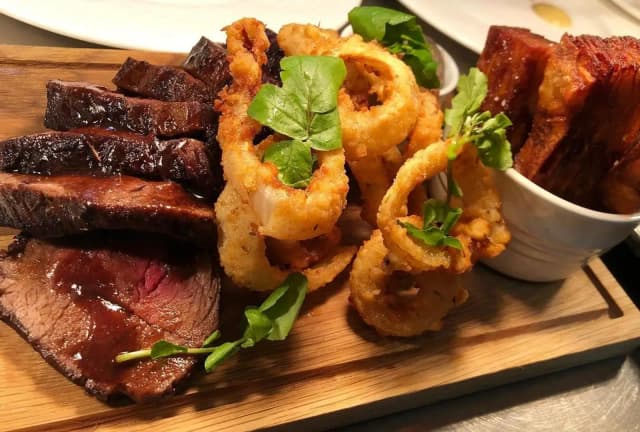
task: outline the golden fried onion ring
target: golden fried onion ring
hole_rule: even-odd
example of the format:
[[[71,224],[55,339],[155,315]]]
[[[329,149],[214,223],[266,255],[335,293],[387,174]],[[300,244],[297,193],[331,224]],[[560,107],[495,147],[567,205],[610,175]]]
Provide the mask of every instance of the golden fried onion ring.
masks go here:
[[[308,187],[304,190],[292,188],[283,184],[277,177],[277,171],[273,165],[262,163],[253,142],[253,138],[260,128],[259,124],[248,116],[247,109],[261,85],[262,73],[261,68],[266,61],[265,51],[269,45],[262,22],[252,19],[242,19],[227,27],[227,46],[230,70],[233,80],[230,87],[222,92],[216,106],[221,113],[219,123],[218,140],[222,149],[222,160],[225,176],[244,200],[250,203],[258,219],[261,234],[284,240],[304,240],[328,233],[334,226],[346,204],[346,196],[348,189],[348,179],[344,170],[345,158],[343,149],[317,153],[319,166],[314,173]]]
[[[386,257],[388,252],[384,245],[381,231],[376,230],[360,249],[354,262],[349,281],[351,302],[365,322],[384,335],[407,337],[418,335],[428,330],[440,330],[441,321],[452,308],[464,302],[469,294],[460,284],[460,279],[457,275],[441,271],[436,271],[410,276],[413,287],[394,288],[391,284],[399,282],[399,277],[387,263]]]
[[[348,160],[353,161],[372,156],[384,154],[405,140],[415,125],[418,114],[419,102],[418,98],[419,88],[411,69],[400,59],[375,42],[364,42],[359,35],[341,39],[335,34],[310,25],[289,24],[283,27],[278,34],[278,43],[287,55],[330,55],[342,58],[347,65],[348,73],[345,84],[352,80],[348,75],[360,69],[359,78],[368,80],[371,89],[380,104],[361,109],[354,104],[346,89],[342,88],[339,95],[339,106],[344,148]]]
[[[274,289],[284,280],[288,273],[278,267],[271,264],[267,257],[264,237],[259,233],[257,219],[247,202],[243,201],[241,197],[230,184],[227,184],[215,204],[215,209],[218,228],[218,246],[221,264],[227,274],[235,284],[256,291],[270,291]],[[357,248],[353,246],[340,246],[331,254],[310,267],[301,271],[308,277],[308,290],[314,290],[323,286],[330,282],[349,265]]]
[[[497,256],[504,251],[511,238],[510,233],[503,218],[501,210],[502,204],[494,183],[492,171],[481,163],[475,147],[468,145],[453,163],[453,175],[465,195],[461,198],[452,198],[452,207],[463,207],[463,213],[457,224],[453,227],[452,234],[458,236],[463,235],[468,236],[471,242],[472,261],[482,258],[491,258]]]
[[[421,88],[419,97],[420,103],[419,114],[414,128],[409,137],[408,143],[402,156],[407,159],[414,155],[419,150],[425,148],[432,143],[441,139],[444,116],[440,106],[438,98],[434,92]]]
[[[422,226],[422,217],[415,216],[410,219],[406,219],[408,213],[407,202],[411,192],[425,181],[446,170],[448,161],[447,154],[448,143],[438,141],[417,152],[414,156],[406,161],[399,170],[393,183],[384,196],[377,215],[377,223],[383,234],[385,245],[398,260],[406,263],[406,266],[416,272],[429,271],[441,268],[448,269],[451,265],[452,256],[448,248],[436,247],[430,247],[417,243],[398,222],[410,222],[417,226]]]

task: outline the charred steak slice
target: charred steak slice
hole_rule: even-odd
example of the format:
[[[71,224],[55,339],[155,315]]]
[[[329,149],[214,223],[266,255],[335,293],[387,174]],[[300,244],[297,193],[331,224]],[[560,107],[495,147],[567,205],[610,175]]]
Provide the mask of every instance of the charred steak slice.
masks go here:
[[[190,136],[202,136],[214,128],[217,118],[211,105],[198,102],[169,102],[131,97],[110,91],[103,87],[88,83],[53,80],[47,83],[47,104],[44,121],[45,127],[56,130],[67,130],[77,128],[94,126],[135,132],[143,134],[153,134],[161,137]]]
[[[218,324],[219,276],[208,253],[183,244],[152,236],[135,233],[92,233],[87,235],[51,241],[24,239],[0,259],[0,314],[26,338],[42,356],[75,382],[85,386],[87,391],[105,400],[122,393],[137,401],[148,400],[174,391],[177,384],[189,374],[197,360],[189,356],[116,364],[113,360],[118,353],[148,347],[161,338],[184,345],[199,346]]]
[[[189,240],[207,247],[215,245],[216,231],[212,206],[190,194],[176,183],[163,181],[156,182],[125,176],[99,177],[76,175],[44,176],[10,173],[0,173],[0,226],[8,226],[24,230],[38,237],[57,237],[90,230],[103,229],[119,230],[125,229],[166,234],[173,237]]]
[[[117,87],[127,92],[148,98],[166,101],[196,101],[204,103],[212,103],[215,97],[207,85],[184,70],[177,67],[153,65],[145,61],[140,61],[129,57],[122,65],[112,81]]]
[[[182,138],[165,141],[157,139],[153,136],[94,128],[89,128],[62,132],[46,132],[13,138],[0,142],[0,171],[45,175],[74,174],[105,175],[125,174],[145,178],[160,180],[172,180],[182,183],[195,193],[208,198],[215,198],[220,187],[218,175],[214,174],[214,170],[220,170],[220,164],[211,164],[210,155],[202,141],[189,138]]]
[[[208,87],[211,94],[216,95],[231,79],[228,63],[226,59],[227,51],[221,44],[215,43],[204,37],[203,36],[191,50],[184,62],[183,67],[191,74],[205,83]]]
[[[185,60],[183,66],[189,73],[206,83],[214,96],[227,84],[231,81],[228,62],[226,58],[227,54],[226,48],[222,44],[215,43],[204,37],[203,36],[193,48]],[[270,29],[266,29],[266,34],[268,38],[270,45],[266,53],[267,57],[267,63],[263,65],[262,69],[263,75],[262,79],[264,83],[281,84],[280,75],[280,62],[284,55],[277,42],[277,34]]]
[[[284,54],[277,41],[277,33],[267,28],[265,32],[268,38],[270,45],[266,52],[267,58],[267,63],[262,68],[263,74],[262,81],[265,83],[269,83],[277,85],[282,85],[280,74],[281,71],[280,66],[280,62],[284,56]]]
[[[503,111],[512,120],[513,126],[507,130],[508,136],[515,154],[524,143],[530,130],[538,94],[538,89],[543,78],[544,70],[554,44],[543,37],[533,33],[526,29],[501,26],[492,26],[489,30],[485,46],[478,62],[478,68],[488,76],[488,93],[483,103],[482,110],[488,110],[495,115]]]

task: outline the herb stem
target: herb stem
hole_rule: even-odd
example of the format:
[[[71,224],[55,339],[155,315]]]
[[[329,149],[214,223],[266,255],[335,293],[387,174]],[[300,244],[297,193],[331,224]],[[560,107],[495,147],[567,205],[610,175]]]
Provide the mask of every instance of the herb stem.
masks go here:
[[[138,359],[146,358],[150,357],[151,353],[151,349],[144,349],[136,351],[128,352],[124,352],[117,355],[115,359],[116,363],[120,363]]]
[[[453,177],[452,160],[448,160],[447,169],[447,198],[446,203],[449,208],[450,206],[451,200],[453,193],[452,194],[453,189],[452,185],[454,180]]]
[[[147,358],[151,358],[151,349],[144,349],[140,350],[131,352],[126,352],[118,354],[115,359],[116,363],[121,363],[139,359]],[[215,347],[206,347],[202,348],[187,348],[187,351],[179,353],[177,354],[199,355],[204,354],[209,354],[215,350]]]

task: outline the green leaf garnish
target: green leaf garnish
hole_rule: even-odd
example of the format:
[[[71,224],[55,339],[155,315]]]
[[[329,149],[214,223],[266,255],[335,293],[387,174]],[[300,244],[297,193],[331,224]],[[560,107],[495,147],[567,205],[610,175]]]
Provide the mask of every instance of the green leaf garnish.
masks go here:
[[[313,171],[313,159],[311,149],[305,144],[297,140],[287,140],[277,142],[268,147],[263,156],[263,161],[272,163],[278,168],[278,178],[282,183],[295,188],[304,188],[309,185]]]
[[[236,340],[238,341],[228,342],[224,343],[214,348],[212,352],[206,357],[204,365],[205,370],[208,374],[215,369],[219,365],[238,351],[240,347],[242,340]]]
[[[305,276],[299,273],[293,273],[286,278],[282,285],[271,294],[260,307],[260,311],[270,318],[273,324],[272,329],[266,338],[273,341],[285,339],[289,333],[297,317],[305,298],[308,286],[307,279]]]
[[[349,20],[354,32],[360,35],[367,41],[374,39],[386,46],[391,52],[402,55],[403,61],[410,66],[419,84],[424,87],[431,88],[439,88],[440,84],[437,74],[437,63],[434,59],[431,48],[427,43],[421,28],[418,23],[415,16],[391,9],[374,6],[363,6],[352,9],[349,13]]]
[[[445,202],[433,199],[429,199],[424,203],[423,210],[423,227],[419,228],[410,223],[404,222],[399,222],[400,225],[406,229],[409,235],[427,245],[436,247],[443,246],[451,247],[460,250],[462,247],[460,241],[455,237],[448,235],[450,230],[458,220],[462,213],[462,209],[449,207]]]
[[[154,344],[151,348],[150,356],[152,359],[156,359],[171,356],[177,354],[186,353],[188,349],[186,347],[174,344],[170,342],[164,340],[160,340]]]
[[[218,339],[221,335],[220,331],[219,330],[215,330],[214,332],[207,337],[203,343],[202,347],[207,347],[209,346]]]
[[[262,86],[249,107],[248,114],[257,121],[281,134],[308,144],[314,149],[326,151],[340,148],[342,144],[339,114],[337,110],[337,93],[346,75],[346,68],[341,58],[324,56],[289,56],[280,61],[281,70],[282,87],[266,84]]]
[[[510,144],[506,137],[506,128],[512,124],[509,118],[503,113],[499,113],[498,115],[485,121],[478,133],[478,137],[474,141],[478,150],[478,154],[480,159],[485,166],[491,167],[503,171],[513,166],[513,159]]]
[[[506,137],[506,128],[512,124],[508,117],[502,112],[493,117],[489,111],[479,112],[481,105],[487,94],[487,76],[476,68],[470,68],[468,75],[462,75],[458,81],[457,94],[452,101],[452,107],[445,112],[445,121],[448,131],[447,136],[451,139],[448,154],[450,160],[454,159],[465,144],[470,143],[477,147],[480,160],[485,166],[504,171],[513,165],[513,161],[510,144]]]
[[[278,178],[286,185],[297,188],[304,188],[309,184],[313,169],[313,160],[311,150],[326,151],[338,149],[342,146],[342,135],[339,114],[337,107],[337,95],[346,75],[346,68],[341,58],[324,56],[289,56],[280,61],[281,70],[282,88],[268,83],[261,87],[248,109],[248,114],[255,120],[281,134],[291,138],[272,145],[265,152],[264,161],[272,162],[278,169]]]
[[[468,75],[461,75],[457,84],[457,94],[452,100],[452,106],[445,111],[445,123],[448,127],[448,137],[452,137],[462,134],[462,129],[463,125],[468,118],[479,110],[482,103],[486,96],[488,90],[487,79],[486,75],[474,67],[469,70]]]
[[[252,307],[245,308],[245,317],[248,324],[243,335],[244,342],[240,345],[244,348],[252,347],[256,343],[264,339],[271,331],[273,327],[273,323],[271,319],[263,313],[258,308]]]
[[[115,359],[116,363],[120,363],[137,359],[149,358],[156,359],[184,354],[196,355],[201,354],[208,354],[204,365],[206,372],[210,372],[242,348],[248,348],[265,339],[273,341],[286,339],[291,330],[306,296],[308,283],[306,277],[299,273],[293,273],[287,277],[283,283],[258,307],[252,306],[246,307],[244,313],[247,324],[242,337],[237,340],[223,343],[217,346],[210,346],[220,335],[218,329],[206,338],[202,347],[194,348],[186,347],[163,340],[154,343],[150,349],[146,349],[118,354]]]

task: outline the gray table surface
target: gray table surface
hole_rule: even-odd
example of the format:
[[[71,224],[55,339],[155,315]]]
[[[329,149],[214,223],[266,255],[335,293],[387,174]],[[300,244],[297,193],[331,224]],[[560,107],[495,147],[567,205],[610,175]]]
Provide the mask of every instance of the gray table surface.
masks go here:
[[[640,431],[640,349],[627,356],[614,358],[511,384],[368,421],[340,429],[347,432],[382,431],[406,432],[431,430],[444,431],[533,431],[544,430],[567,431]],[[61,36],[20,22],[0,14],[0,44],[35,45],[69,47],[100,47],[93,44]],[[477,55],[445,36],[423,22],[425,33],[450,52],[463,72],[476,63]],[[395,1],[370,1],[366,3],[384,3],[392,7],[401,8]]]

